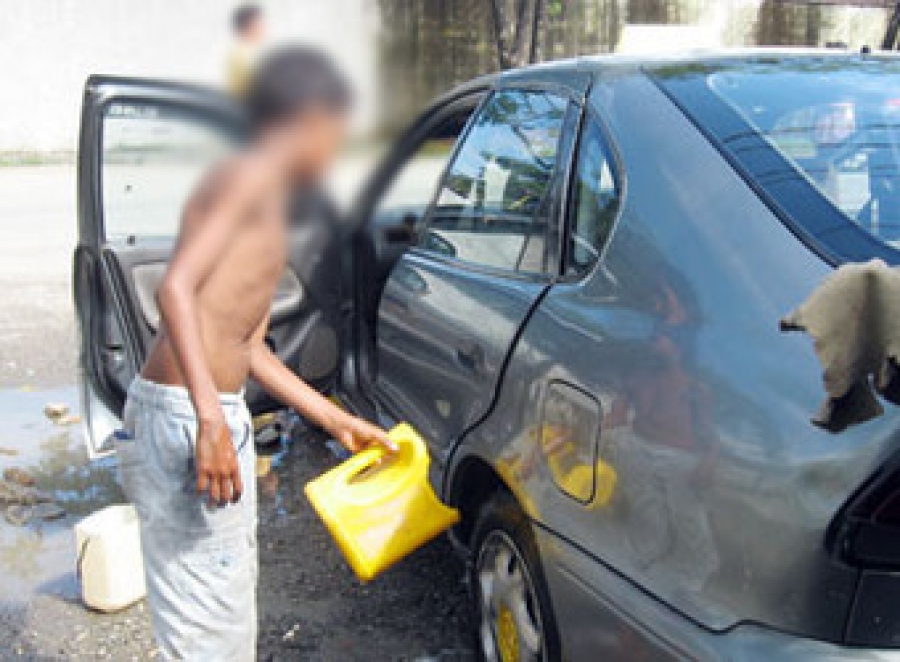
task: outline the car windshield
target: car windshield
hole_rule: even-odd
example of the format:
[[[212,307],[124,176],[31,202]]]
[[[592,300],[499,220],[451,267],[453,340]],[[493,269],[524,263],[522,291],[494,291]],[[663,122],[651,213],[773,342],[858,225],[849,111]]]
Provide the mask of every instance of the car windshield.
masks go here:
[[[655,72],[655,79],[715,143],[793,229],[824,256],[835,262],[880,257],[894,263],[900,262],[900,59],[865,57],[791,58],[722,62],[701,66],[671,66]]]

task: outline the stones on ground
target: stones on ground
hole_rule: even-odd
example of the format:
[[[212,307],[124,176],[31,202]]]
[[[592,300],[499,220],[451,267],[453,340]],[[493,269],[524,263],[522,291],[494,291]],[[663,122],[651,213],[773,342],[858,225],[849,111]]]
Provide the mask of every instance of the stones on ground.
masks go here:
[[[4,517],[8,523],[14,526],[23,527],[36,520],[51,521],[62,519],[67,515],[67,511],[56,503],[48,502],[36,502],[34,503],[16,503],[8,504],[4,511]]]
[[[70,426],[80,424],[83,418],[79,415],[71,414],[67,414],[54,420],[55,424],[61,426]]]
[[[10,483],[24,487],[33,487],[35,483],[33,476],[23,469],[16,467],[5,468],[2,475],[4,480]]]
[[[39,502],[45,502],[52,501],[51,497],[31,487],[27,487],[22,485],[4,480],[0,481],[0,504],[15,504],[32,505]]]
[[[295,624],[283,635],[282,640],[286,642],[295,640],[300,631],[300,623]]]
[[[4,516],[7,522],[14,526],[22,527],[27,525],[33,517],[34,507],[30,505],[18,504],[12,504],[7,506],[4,512]]]
[[[64,518],[67,514],[67,511],[57,503],[49,502],[35,504],[32,516],[35,519],[40,519],[46,521],[52,521]]]
[[[69,414],[69,406],[64,403],[48,403],[44,408],[44,413],[47,418],[55,422],[65,416]]]
[[[44,408],[44,415],[56,425],[61,426],[70,426],[80,423],[82,419],[80,415],[70,413],[70,409],[68,405],[64,403],[49,403]]]
[[[4,470],[0,484],[0,506],[4,506],[4,518],[10,524],[16,526],[24,526],[36,519],[47,521],[59,519],[66,516],[66,511],[53,501],[52,497],[34,488],[34,479],[29,473],[22,469],[13,467]]]

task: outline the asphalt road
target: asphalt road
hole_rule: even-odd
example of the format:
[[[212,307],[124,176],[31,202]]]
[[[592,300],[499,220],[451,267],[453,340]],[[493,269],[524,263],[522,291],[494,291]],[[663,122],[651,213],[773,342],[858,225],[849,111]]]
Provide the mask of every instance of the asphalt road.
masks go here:
[[[70,296],[71,253],[75,242],[75,170],[67,165],[0,169],[0,468],[17,467],[32,473],[41,489],[53,494],[67,512],[65,519],[17,527],[0,518],[0,660],[140,660],[155,657],[145,606],[141,603],[119,614],[103,615],[88,610],[79,602],[72,528],[81,516],[122,498],[114,482],[113,462],[90,463],[85,456],[77,427],[57,427],[41,413],[45,402],[62,401],[77,411],[74,314]],[[261,486],[260,524],[259,653],[262,660],[440,660],[447,662],[472,659],[462,564],[443,539],[424,548],[366,587],[353,577],[302,495],[302,484],[335,462],[321,441],[302,440],[290,446]],[[347,179],[359,178],[362,168],[353,166]]]

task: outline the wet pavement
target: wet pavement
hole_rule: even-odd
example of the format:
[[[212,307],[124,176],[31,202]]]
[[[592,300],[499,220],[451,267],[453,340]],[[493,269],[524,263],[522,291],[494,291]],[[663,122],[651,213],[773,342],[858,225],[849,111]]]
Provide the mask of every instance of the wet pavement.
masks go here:
[[[48,522],[36,517],[21,527],[8,522],[0,505],[0,660],[144,660],[156,657],[143,602],[111,616],[86,609],[80,600],[73,527],[84,515],[123,499],[115,480],[115,460],[88,461],[78,425],[57,425],[43,413],[47,403],[63,403],[78,416],[74,315],[70,299],[69,274],[74,236],[74,170],[67,166],[25,168],[0,168],[0,472],[15,467],[34,478],[34,489],[63,508],[65,516]],[[259,659],[264,660],[360,661],[405,660],[453,662],[472,659],[463,566],[444,539],[437,540],[364,587],[353,576],[302,494],[302,484],[336,462],[322,440],[306,438],[284,448],[260,486]]]
[[[352,575],[322,525],[316,519],[301,489],[305,482],[336,462],[324,439],[309,434],[280,448],[260,486],[260,517],[259,656],[261,660],[438,660],[445,662],[472,660],[463,567],[444,539],[433,542],[368,585],[361,585]],[[114,460],[88,462],[77,427],[58,427],[41,413],[47,401],[72,403],[76,392],[71,388],[42,391],[7,390],[0,393],[0,413],[4,418],[5,439],[17,441],[0,446],[0,468],[19,467],[35,478],[35,488],[50,496],[68,512],[63,520],[49,522],[35,520],[20,528],[0,520],[0,659],[38,660],[99,659],[120,660],[152,659],[155,655],[144,603],[110,616],[88,610],[80,603],[72,527],[82,516],[122,498],[114,479]]]
[[[77,585],[71,569],[74,546],[70,527],[76,519],[107,504],[122,499],[108,462],[88,463],[78,435],[78,426],[58,426],[44,416],[43,409],[47,402],[64,402],[75,408],[77,404],[76,390],[72,387],[49,390],[0,390],[0,418],[3,422],[0,440],[0,472],[17,467],[34,480],[34,489],[45,495],[65,511],[64,517],[49,522],[36,518],[23,526],[17,526],[3,519],[0,523],[0,601],[5,604],[21,603],[42,592],[50,592],[72,598],[77,597]],[[17,504],[5,504],[3,508],[11,508]]]

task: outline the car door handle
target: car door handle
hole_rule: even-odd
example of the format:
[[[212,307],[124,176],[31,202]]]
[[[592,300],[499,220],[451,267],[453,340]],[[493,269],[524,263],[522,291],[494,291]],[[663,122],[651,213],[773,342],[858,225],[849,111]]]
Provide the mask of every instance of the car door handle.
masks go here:
[[[476,343],[468,343],[457,346],[456,350],[456,357],[461,366],[472,372],[479,372],[484,363],[484,353],[482,347]]]

